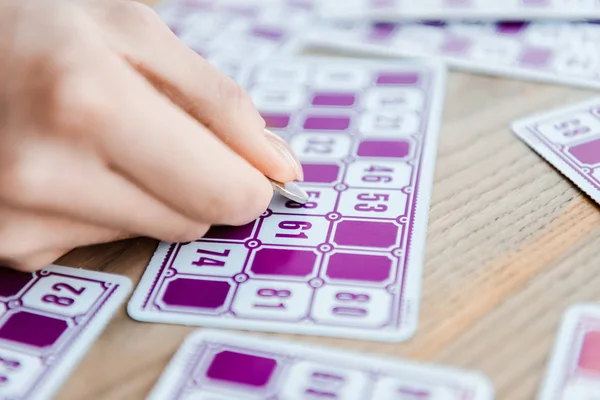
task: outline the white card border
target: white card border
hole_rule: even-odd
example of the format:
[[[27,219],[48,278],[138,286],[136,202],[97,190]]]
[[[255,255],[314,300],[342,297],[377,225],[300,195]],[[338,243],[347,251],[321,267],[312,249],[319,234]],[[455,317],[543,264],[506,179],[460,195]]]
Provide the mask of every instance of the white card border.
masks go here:
[[[368,19],[376,20],[380,22],[406,22],[422,20],[481,21],[519,21],[528,20],[532,21],[547,20],[567,21],[580,20],[594,20],[600,18],[600,7],[596,6],[596,10],[577,10],[567,6],[549,6],[544,9],[525,9],[525,6],[514,5],[507,9],[500,7],[493,8],[484,6],[474,6],[463,8],[453,8],[449,6],[436,6],[435,8],[417,7],[405,4],[415,0],[400,0],[397,5],[375,10],[369,10],[370,5],[356,5],[349,8],[344,6],[340,0],[320,0],[324,2],[319,5],[319,0],[316,0],[315,10],[318,17],[325,20],[344,21],[358,21]],[[343,5],[327,6],[327,2],[337,2]]]
[[[410,369],[433,375],[450,375],[458,381],[462,381],[474,387],[476,394],[469,400],[493,400],[495,395],[495,389],[491,380],[481,372],[430,363],[413,361],[405,358],[374,355],[362,353],[355,350],[348,350],[335,346],[328,347],[324,346],[275,338],[252,333],[239,333],[208,329],[200,329],[194,331],[187,336],[170,361],[146,400],[163,400],[169,398],[178,383],[184,369],[184,365],[191,357],[191,348],[206,340],[212,340],[239,344],[242,348],[246,346],[259,348],[278,353],[282,347],[293,347],[298,353],[317,354],[325,358],[337,358],[341,361],[351,358],[355,361],[371,364],[376,363],[387,370]]]
[[[262,321],[250,321],[209,318],[187,315],[161,315],[155,312],[141,309],[163,261],[167,255],[170,244],[160,243],[127,306],[128,313],[131,318],[138,321],[177,324],[189,326],[243,330],[255,330],[263,332],[296,334],[364,340],[375,342],[405,342],[415,335],[419,325],[425,250],[429,221],[429,214],[437,156],[438,141],[443,117],[446,86],[446,69],[444,64],[429,60],[424,61],[406,60],[401,63],[407,66],[414,65],[426,67],[432,70],[430,118],[428,122],[428,129],[425,134],[428,139],[424,145],[419,194],[415,199],[415,207],[414,220],[418,222],[413,229],[407,272],[404,279],[411,283],[404,286],[404,299],[410,302],[411,312],[405,316],[405,324],[401,329],[389,332],[372,330],[362,331],[346,327],[309,326],[297,324]],[[276,62],[283,62],[298,59],[303,61],[330,62],[345,62],[347,58],[305,56],[274,58],[258,65],[266,65]],[[352,63],[383,65],[387,64],[398,67],[397,61],[352,59]],[[406,302],[398,306],[406,307]]]

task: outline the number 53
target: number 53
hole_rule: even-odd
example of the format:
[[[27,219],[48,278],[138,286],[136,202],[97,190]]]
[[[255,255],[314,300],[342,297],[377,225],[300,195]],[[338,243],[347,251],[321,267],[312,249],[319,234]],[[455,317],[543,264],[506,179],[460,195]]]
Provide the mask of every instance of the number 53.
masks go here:
[[[366,193],[362,193],[357,195],[357,200],[371,202],[386,202],[390,199],[388,194],[375,193],[373,194]],[[379,204],[359,203],[354,208],[358,211],[365,211],[384,212],[388,209],[387,205],[383,204]]]

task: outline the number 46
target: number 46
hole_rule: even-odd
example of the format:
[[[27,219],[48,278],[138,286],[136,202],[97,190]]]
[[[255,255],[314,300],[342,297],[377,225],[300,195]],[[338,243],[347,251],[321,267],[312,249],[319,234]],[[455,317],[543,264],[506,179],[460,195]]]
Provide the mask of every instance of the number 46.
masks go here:
[[[390,174],[394,172],[393,168],[386,167],[373,165],[363,171],[370,174],[366,174],[361,177],[364,182],[392,182],[392,176],[381,174],[384,173],[390,173]],[[373,173],[380,173],[376,175],[370,175]]]

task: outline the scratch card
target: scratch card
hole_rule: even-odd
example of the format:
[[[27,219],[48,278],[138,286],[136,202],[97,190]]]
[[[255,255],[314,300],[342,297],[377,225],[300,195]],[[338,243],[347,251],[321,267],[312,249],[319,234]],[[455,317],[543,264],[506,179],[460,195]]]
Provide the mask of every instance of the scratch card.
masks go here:
[[[580,304],[573,307],[566,312],[559,332],[538,399],[543,400],[595,400],[600,398],[600,304]]]
[[[513,124],[513,130],[524,142],[570,179],[597,202],[600,203],[600,98],[595,98],[585,102],[562,109],[531,117]]]
[[[0,267],[0,400],[34,399],[39,400],[52,398],[99,335],[132,288],[128,278],[115,275],[57,266],[51,266],[39,272],[26,274]]]
[[[515,20],[552,19],[587,19],[600,17],[600,1],[596,0],[417,0],[321,0],[319,10],[322,17],[340,19],[361,19],[368,18],[380,21],[398,21],[431,19]]]
[[[477,373],[464,371],[394,359],[361,355],[356,353],[245,335],[209,331],[191,333],[174,357],[151,394],[148,400],[163,400],[188,399],[207,400],[260,399],[297,400],[318,399],[363,400],[373,399],[382,400],[493,400],[493,388],[487,378]]]
[[[276,0],[251,0],[247,1],[231,0],[212,1],[208,0],[185,0],[167,3],[156,9],[162,19],[179,38],[182,42],[209,61],[223,72],[236,79],[242,65],[248,65],[262,61],[275,54],[292,54],[296,48],[296,34],[309,20],[311,14],[310,3],[303,3],[299,0],[292,2],[280,2]]]
[[[525,23],[521,22],[505,23],[452,23],[434,22],[419,24],[392,24],[386,23],[350,22],[317,25],[307,36],[306,44],[310,47],[356,52],[376,55],[439,58],[454,68],[478,73],[544,82],[565,84],[587,88],[600,88],[600,25],[593,23]]]
[[[255,222],[241,227],[212,229],[203,240],[185,244],[161,243],[127,309],[135,320],[357,338],[368,340],[401,341],[413,335],[417,326],[424,247],[439,125],[441,117],[445,71],[438,64],[334,59],[294,59],[271,62],[253,70],[243,81],[270,128],[288,140],[303,164],[305,181],[302,185],[311,198],[304,206],[276,196],[268,210]]]

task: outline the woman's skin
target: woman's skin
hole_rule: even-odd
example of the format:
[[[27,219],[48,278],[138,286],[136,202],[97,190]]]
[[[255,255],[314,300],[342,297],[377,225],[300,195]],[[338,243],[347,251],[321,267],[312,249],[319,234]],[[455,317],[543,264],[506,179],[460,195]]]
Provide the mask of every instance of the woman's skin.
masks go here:
[[[179,41],[150,7],[128,0],[0,0],[0,232],[0,264],[26,271],[41,269],[75,247],[135,236],[147,236],[166,241],[190,241],[202,237],[212,224],[242,225],[256,219],[267,207],[274,193],[267,177],[283,182],[303,179],[301,166],[285,142],[264,130],[265,124],[247,94],[240,87]]]

